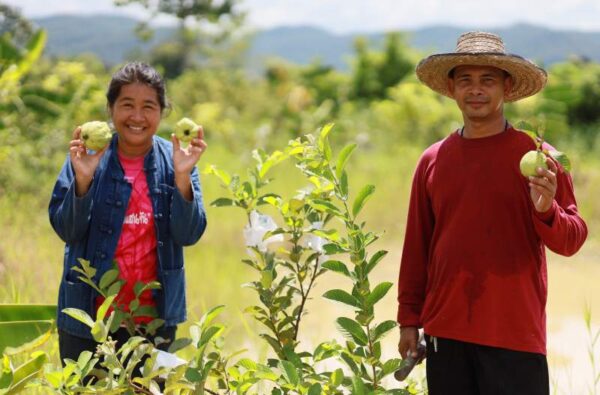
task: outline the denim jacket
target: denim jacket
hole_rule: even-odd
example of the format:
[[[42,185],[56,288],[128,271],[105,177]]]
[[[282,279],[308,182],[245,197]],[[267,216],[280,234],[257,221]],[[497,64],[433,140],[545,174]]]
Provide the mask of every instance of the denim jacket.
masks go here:
[[[95,318],[95,300],[98,295],[93,288],[78,279],[79,274],[71,269],[79,265],[78,258],[89,260],[92,266],[97,269],[96,282],[111,267],[131,193],[131,185],[124,179],[124,173],[117,156],[117,137],[116,133],[96,169],[90,189],[84,197],[77,197],[75,193],[75,177],[69,156],[65,162],[54,187],[49,207],[50,222],[57,234],[65,243],[63,274],[59,290],[57,326],[62,330],[76,336],[91,338],[90,328],[61,312],[66,307],[82,309]],[[206,218],[197,168],[191,172],[193,202],[186,201],[174,184],[174,171],[172,157],[172,143],[154,135],[152,148],[143,161],[152,202],[157,242],[157,276],[162,289],[153,291],[159,317],[165,320],[165,326],[172,326],[186,320],[185,278],[183,260],[183,246],[191,245],[198,241],[206,227]]]

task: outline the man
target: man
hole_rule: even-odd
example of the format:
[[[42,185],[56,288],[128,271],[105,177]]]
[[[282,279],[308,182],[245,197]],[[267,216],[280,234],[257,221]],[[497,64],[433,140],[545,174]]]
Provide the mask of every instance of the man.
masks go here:
[[[513,128],[503,115],[503,102],[515,101],[539,92],[546,84],[546,72],[522,57],[506,53],[502,40],[494,34],[470,31],[459,38],[456,52],[429,56],[420,62],[416,71],[420,80],[432,89],[455,100],[463,116],[464,126],[424,152],[417,166],[413,181],[399,280],[398,290],[400,335],[399,350],[402,357],[416,356],[419,328],[423,328],[427,342],[427,381],[430,395],[475,394],[483,395],[550,394],[546,355],[546,322],[547,274],[545,247],[559,254],[572,255],[579,250],[587,236],[587,228],[577,209],[571,178],[557,162],[547,157],[548,169],[537,168],[537,177],[524,177],[519,170],[520,157],[537,147],[530,136]]]

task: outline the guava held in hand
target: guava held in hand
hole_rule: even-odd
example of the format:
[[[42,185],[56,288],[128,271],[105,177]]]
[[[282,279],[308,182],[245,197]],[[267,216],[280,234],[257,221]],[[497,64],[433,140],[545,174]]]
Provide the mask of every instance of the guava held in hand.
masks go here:
[[[541,151],[535,150],[531,150],[526,153],[521,159],[520,164],[520,170],[522,174],[526,177],[533,176],[538,176],[537,168],[549,169],[546,162],[546,155]]]
[[[177,138],[180,141],[187,143],[191,142],[193,138],[197,137],[198,129],[199,126],[195,122],[188,118],[184,117],[176,123],[174,131]]]
[[[104,148],[110,141],[112,137],[112,133],[110,127],[106,122],[98,121],[91,121],[84,123],[81,127],[81,132],[80,137],[83,141],[86,147],[91,150],[98,151]]]

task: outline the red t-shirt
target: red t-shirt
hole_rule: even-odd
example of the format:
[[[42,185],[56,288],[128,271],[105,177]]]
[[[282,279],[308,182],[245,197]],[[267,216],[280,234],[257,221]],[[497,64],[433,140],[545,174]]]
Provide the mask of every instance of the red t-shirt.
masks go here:
[[[419,161],[413,181],[398,287],[398,321],[401,326],[422,326],[427,334],[439,337],[527,352],[546,353],[546,324],[547,274],[545,246],[558,254],[573,255],[587,238],[587,226],[578,214],[571,177],[559,168],[557,190],[553,207],[546,213],[536,213],[531,200],[527,179],[520,174],[519,163],[523,153],[536,148],[530,137],[511,128],[505,132],[485,138],[465,139],[455,133],[427,149]]]
[[[157,243],[155,231],[152,203],[150,197],[145,173],[143,169],[144,157],[128,158],[119,154],[119,159],[125,174],[125,178],[132,186],[132,190],[114,257],[118,264],[120,276],[125,282],[115,301],[120,305],[124,305],[124,310],[128,311],[128,305],[135,297],[133,288],[136,282],[148,283],[157,279],[157,256],[156,247]],[[147,289],[140,297],[140,306],[156,306],[151,291]],[[152,320],[152,317],[142,317],[135,318],[136,323],[146,323]],[[97,307],[103,302],[100,298],[97,302]]]

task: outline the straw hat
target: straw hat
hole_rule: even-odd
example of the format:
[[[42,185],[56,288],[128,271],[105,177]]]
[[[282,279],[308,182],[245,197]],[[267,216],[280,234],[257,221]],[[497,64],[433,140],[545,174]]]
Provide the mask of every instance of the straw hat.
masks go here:
[[[538,92],[545,86],[547,79],[547,73],[532,62],[520,56],[507,53],[501,38],[495,34],[483,32],[468,32],[461,35],[457,41],[456,52],[450,53],[434,54],[422,60],[416,68],[416,73],[419,79],[433,90],[446,96],[451,97],[448,87],[448,77],[451,70],[458,66],[467,65],[493,66],[504,70],[512,76],[513,82],[512,90],[503,98],[507,102],[512,102],[533,95]]]

